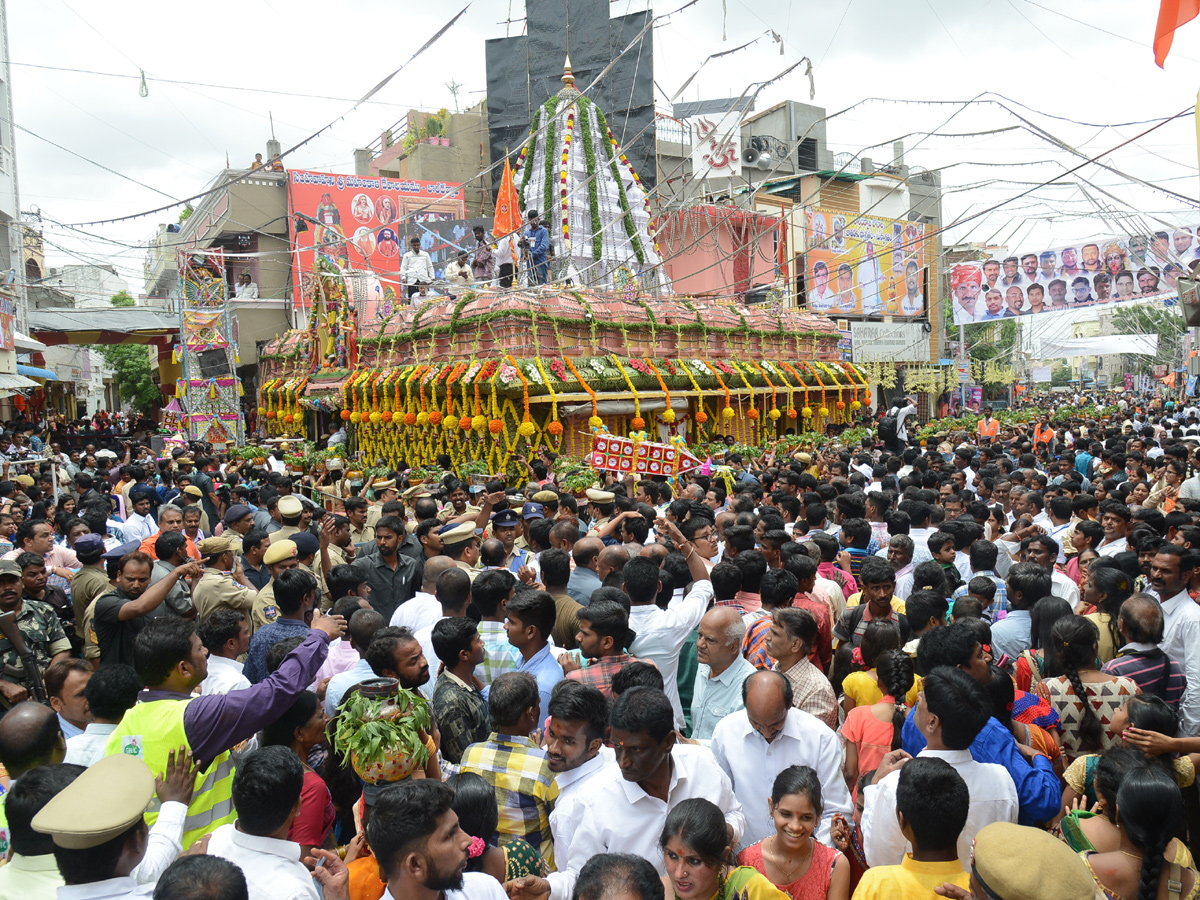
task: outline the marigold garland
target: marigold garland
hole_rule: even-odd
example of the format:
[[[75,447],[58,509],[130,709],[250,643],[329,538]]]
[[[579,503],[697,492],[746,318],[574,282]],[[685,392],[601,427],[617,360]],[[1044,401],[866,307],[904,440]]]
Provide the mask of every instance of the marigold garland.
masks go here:
[[[522,384],[523,396],[523,419],[518,429],[518,434],[529,438],[536,430],[531,420],[529,398],[529,391],[528,380],[520,368],[508,353],[504,358],[515,369],[516,373]],[[525,425],[530,425],[531,429],[525,429]]]
[[[534,360],[535,365],[543,380],[551,396],[551,414],[550,418],[552,422],[558,421],[557,398],[557,394],[542,364],[540,357],[535,357]]]
[[[640,397],[630,377],[621,364],[619,359],[615,354],[611,354],[611,358],[624,379],[634,399],[635,409],[634,421],[641,419],[640,404]],[[635,430],[640,430],[642,429],[635,425]]]
[[[598,411],[597,395],[595,390],[590,387],[580,374],[569,356],[564,358],[565,363],[579,383],[590,396],[592,404],[592,418],[599,418]]]
[[[650,358],[648,357],[644,360],[650,370],[656,377],[665,396],[665,409],[662,415],[663,421],[670,423],[674,422],[676,417],[674,411],[671,407],[671,399],[670,392],[662,376]]]

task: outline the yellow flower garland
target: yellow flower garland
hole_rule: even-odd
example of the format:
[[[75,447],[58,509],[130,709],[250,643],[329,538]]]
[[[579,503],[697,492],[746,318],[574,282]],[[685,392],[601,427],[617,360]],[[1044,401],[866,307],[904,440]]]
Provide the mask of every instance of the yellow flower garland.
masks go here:
[[[611,358],[619,371],[624,378],[629,389],[634,398],[635,408],[635,415],[632,424],[634,430],[640,431],[644,426],[644,420],[642,420],[640,409],[640,397],[630,377],[621,364],[619,359],[615,354],[611,354]]]

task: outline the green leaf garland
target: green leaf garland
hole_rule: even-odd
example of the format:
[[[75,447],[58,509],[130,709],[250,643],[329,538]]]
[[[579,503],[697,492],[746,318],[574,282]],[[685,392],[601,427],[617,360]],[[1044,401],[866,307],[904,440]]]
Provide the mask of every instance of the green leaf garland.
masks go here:
[[[542,210],[543,216],[554,207],[554,171],[552,154],[556,154],[556,128],[557,118],[555,113],[558,102],[558,97],[551,97],[543,107],[546,111],[548,120],[545,143],[544,200]]]
[[[536,136],[541,124],[542,114],[542,107],[535,110],[529,141],[530,148],[526,155],[525,162],[522,167],[520,189],[521,199],[524,203],[525,192],[531,177],[534,150],[536,149]]]
[[[614,147],[615,139],[607,125],[605,117],[600,109],[596,108],[602,132],[607,138],[604,144],[611,171],[617,186],[619,201],[623,214],[623,222],[627,236],[630,238],[636,256],[640,264],[645,265],[645,254],[632,217],[629,204]]]
[[[583,127],[582,134],[588,184],[588,193],[591,218],[593,259],[598,262],[602,258],[603,248],[602,226],[599,209],[598,179],[594,145],[591,128],[593,104],[583,97],[577,101],[581,115]]]

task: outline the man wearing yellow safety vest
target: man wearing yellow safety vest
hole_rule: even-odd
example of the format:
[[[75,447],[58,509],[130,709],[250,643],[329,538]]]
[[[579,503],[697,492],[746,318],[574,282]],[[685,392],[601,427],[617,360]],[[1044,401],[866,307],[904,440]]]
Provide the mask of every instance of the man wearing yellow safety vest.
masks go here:
[[[142,758],[153,772],[165,771],[169,752],[185,746],[200,766],[185,822],[182,843],[185,849],[200,837],[237,818],[231,796],[234,771],[230,750],[279,718],[313,679],[327,655],[329,641],[345,633],[345,620],[340,616],[327,616],[314,609],[311,631],[301,644],[286,657],[275,673],[256,685],[224,695],[191,695],[207,674],[207,653],[192,621],[172,616],[153,620],[137,635],[134,652],[134,669],[148,689],[139,696],[137,705],[127,711],[106,745],[106,755],[125,754]],[[145,815],[151,825],[158,813],[154,809]]]

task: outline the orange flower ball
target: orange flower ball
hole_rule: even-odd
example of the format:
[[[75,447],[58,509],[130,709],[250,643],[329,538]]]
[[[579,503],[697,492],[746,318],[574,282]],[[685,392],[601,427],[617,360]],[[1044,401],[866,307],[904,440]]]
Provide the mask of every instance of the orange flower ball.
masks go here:
[[[695,421],[699,424],[705,424],[708,420],[708,415],[702,411],[698,411],[695,415]]]
[[[440,411],[434,410],[428,414],[428,419],[429,423],[435,426],[440,424],[443,419],[443,415]]]
[[[289,414],[284,417],[284,422],[291,425],[294,421],[294,416],[291,414]]]
[[[271,420],[275,420],[279,414],[273,410],[267,413],[267,418]],[[349,417],[349,413],[345,413],[344,419]]]
[[[469,416],[464,416],[459,419],[458,424],[459,428],[464,431],[470,430],[472,426],[472,418]]]
[[[343,421],[347,421],[351,418],[351,413],[348,409],[343,409],[340,413],[340,417]],[[274,414],[269,414],[269,418],[274,418]]]
[[[498,419],[494,419],[490,421],[488,428],[491,434],[498,435],[502,433],[504,429],[504,424],[502,420]]]
[[[840,411],[844,410],[846,407],[845,401],[840,400],[836,402],[836,408]]]
[[[753,420],[757,420],[760,414],[758,409],[752,406],[746,413],[747,418]]]
[[[417,420],[417,414],[410,412],[403,416],[403,421],[405,425],[410,427],[415,425]]]
[[[642,431],[645,427],[645,420],[640,416],[635,416],[631,421],[632,428],[636,431]]]
[[[789,408],[786,413],[787,418],[791,420],[795,420],[799,414],[795,408]]]
[[[547,432],[551,435],[556,437],[562,434],[564,430],[563,425],[557,421],[552,421],[547,427]]]
[[[381,414],[382,420],[385,424],[393,422],[394,415],[392,411],[383,411]]]

